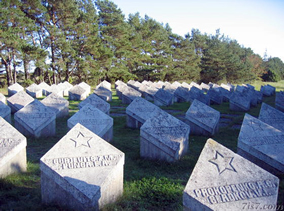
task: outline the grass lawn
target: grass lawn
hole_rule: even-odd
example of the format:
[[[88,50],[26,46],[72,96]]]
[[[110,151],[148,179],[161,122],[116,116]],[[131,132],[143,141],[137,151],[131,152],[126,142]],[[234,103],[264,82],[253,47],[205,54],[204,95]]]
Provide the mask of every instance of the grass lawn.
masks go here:
[[[141,159],[139,148],[140,133],[139,129],[131,129],[126,127],[126,116],[114,116],[113,139],[113,145],[125,153],[124,182],[124,195],[115,203],[107,206],[102,210],[182,210],[182,194],[186,184],[196,163],[202,149],[208,137],[196,136],[189,135],[189,151],[180,161],[173,163],[168,163]],[[60,119],[56,121],[57,132],[55,137],[43,138],[28,138],[27,152],[28,166],[28,170],[24,173],[11,175],[3,179],[0,179],[0,210],[64,210],[63,208],[52,206],[41,205],[40,178],[39,160],[47,151],[65,135],[68,130],[67,125],[67,119],[78,111],[78,101],[70,101],[70,107],[69,117]],[[241,125],[245,112],[234,112],[229,110],[229,103],[224,103],[221,105],[212,105],[213,108],[219,111],[223,114],[231,114],[227,117],[231,119],[229,126],[220,128],[219,132],[212,138],[216,141],[236,152],[239,129],[233,129],[232,126],[237,125]],[[185,114],[190,105],[189,103],[177,103],[170,107],[162,107],[163,109],[175,111],[171,114],[178,117]],[[123,113],[126,107],[113,92],[113,100],[111,103],[111,113]],[[279,175],[280,181],[278,204],[284,204],[284,175]],[[257,117],[259,113],[260,105],[251,109],[248,113]],[[263,101],[273,106],[275,101],[275,96],[270,97],[265,97]],[[280,82],[275,85],[277,91],[284,90],[284,82]],[[259,90],[261,83],[252,84]],[[0,89],[3,94],[7,95],[7,89]],[[270,83],[273,87],[273,83]]]

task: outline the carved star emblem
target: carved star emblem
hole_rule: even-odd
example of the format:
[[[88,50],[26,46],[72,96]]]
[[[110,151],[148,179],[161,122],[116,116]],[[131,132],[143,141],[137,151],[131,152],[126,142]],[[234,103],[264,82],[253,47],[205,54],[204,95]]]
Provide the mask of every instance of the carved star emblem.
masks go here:
[[[222,155],[222,154],[217,151],[216,150],[215,158],[209,160],[209,162],[210,162],[216,166],[219,173],[219,175],[225,171],[225,170],[229,170],[232,171],[237,172],[233,166],[232,164],[234,157],[226,157]]]
[[[86,137],[80,132],[79,132],[76,138],[76,139],[69,138],[71,139],[69,140],[73,140],[71,141],[75,142],[75,147],[85,146],[90,148],[90,146],[89,141],[93,138],[91,137]]]

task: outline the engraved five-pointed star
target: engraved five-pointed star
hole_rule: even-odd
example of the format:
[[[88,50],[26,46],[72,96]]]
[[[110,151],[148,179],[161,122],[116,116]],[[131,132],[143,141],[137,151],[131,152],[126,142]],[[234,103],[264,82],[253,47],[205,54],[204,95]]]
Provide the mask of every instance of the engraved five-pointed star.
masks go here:
[[[79,132],[76,138],[76,139],[69,138],[71,139],[71,140],[75,142],[75,147],[84,146],[91,148],[90,147],[89,141],[93,138],[91,137],[86,137],[80,132]]]
[[[218,169],[219,175],[225,171],[225,170],[229,170],[232,171],[237,172],[233,166],[232,164],[233,160],[234,157],[225,157],[220,153],[217,151],[216,150],[215,158],[209,160],[212,164],[216,165],[217,169]]]

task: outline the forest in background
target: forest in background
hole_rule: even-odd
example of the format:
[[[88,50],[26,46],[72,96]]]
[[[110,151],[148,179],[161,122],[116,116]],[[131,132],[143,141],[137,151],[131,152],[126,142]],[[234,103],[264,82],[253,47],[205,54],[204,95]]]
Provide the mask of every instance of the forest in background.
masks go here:
[[[50,84],[66,81],[73,83],[84,81],[92,85],[104,80],[111,82],[118,80],[127,81],[131,79],[141,81],[145,80],[158,81],[188,81],[222,83],[220,82],[241,83],[251,82],[257,80],[276,82],[284,79],[284,63],[278,57],[266,58],[254,53],[251,48],[244,47],[234,40],[223,34],[217,29],[215,35],[203,34],[197,29],[193,29],[183,37],[173,33],[169,24],[163,24],[148,16],[142,17],[137,13],[131,14],[126,18],[121,9],[114,2],[106,0],[67,0],[63,1],[53,0],[0,0],[0,72],[6,76],[1,82],[1,86],[11,85],[21,79],[27,85],[44,81]]]

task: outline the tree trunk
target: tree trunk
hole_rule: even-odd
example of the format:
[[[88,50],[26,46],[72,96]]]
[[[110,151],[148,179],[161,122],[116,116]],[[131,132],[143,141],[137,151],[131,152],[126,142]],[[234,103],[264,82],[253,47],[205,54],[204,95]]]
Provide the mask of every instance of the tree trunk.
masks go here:
[[[27,61],[24,57],[23,63],[25,78],[25,80],[28,80],[29,78],[29,72],[28,68],[29,62],[27,62]]]

